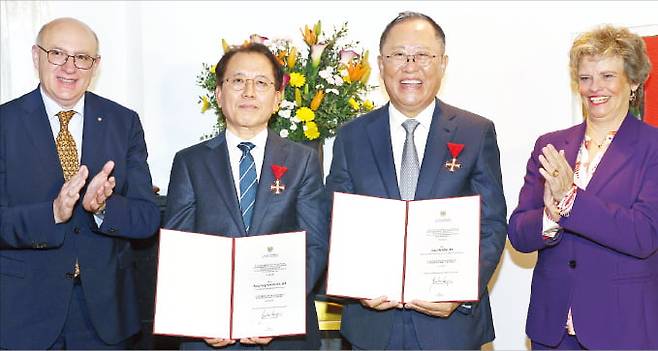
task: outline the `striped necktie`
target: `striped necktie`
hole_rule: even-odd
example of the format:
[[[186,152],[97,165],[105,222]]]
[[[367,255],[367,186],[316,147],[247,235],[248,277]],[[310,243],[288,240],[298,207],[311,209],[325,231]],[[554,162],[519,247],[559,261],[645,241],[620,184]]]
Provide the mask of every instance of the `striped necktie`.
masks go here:
[[[249,231],[253,214],[255,200],[258,182],[254,159],[250,151],[256,146],[252,143],[248,142],[241,142],[237,147],[243,152],[239,162],[239,170],[240,204],[241,212],[246,231]]]

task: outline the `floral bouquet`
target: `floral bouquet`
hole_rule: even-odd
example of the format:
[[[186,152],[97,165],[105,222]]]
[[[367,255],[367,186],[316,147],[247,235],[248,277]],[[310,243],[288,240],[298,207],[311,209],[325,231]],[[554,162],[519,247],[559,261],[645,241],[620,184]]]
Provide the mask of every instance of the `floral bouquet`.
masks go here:
[[[281,39],[273,40],[254,34],[243,45],[258,43],[267,45],[283,67],[284,73],[282,102],[279,109],[270,120],[269,127],[278,133],[282,137],[297,141],[323,140],[335,135],[338,127],[343,123],[373,109],[373,102],[365,99],[365,95],[375,87],[367,84],[371,70],[368,61],[368,51],[356,53],[354,43],[342,44],[348,31],[346,22],[328,38],[321,41],[322,35],[321,24],[319,20],[312,28],[300,29],[306,46],[303,50],[298,50],[289,40]],[[224,118],[215,98],[214,93],[216,87],[215,66],[204,64],[202,71],[197,78],[197,84],[208,92],[200,98],[202,112],[212,108],[217,116],[217,122],[212,133],[203,138],[213,137],[225,128]],[[231,48],[226,41],[222,39],[224,53]]]

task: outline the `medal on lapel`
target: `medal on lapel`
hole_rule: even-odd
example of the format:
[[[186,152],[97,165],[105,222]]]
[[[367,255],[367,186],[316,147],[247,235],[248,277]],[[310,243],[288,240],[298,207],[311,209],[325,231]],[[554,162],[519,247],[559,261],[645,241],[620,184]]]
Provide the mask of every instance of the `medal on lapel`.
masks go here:
[[[465,144],[449,143],[447,145],[449,150],[452,157],[452,160],[446,162],[444,166],[451,172],[455,172],[456,169],[460,169],[462,164],[458,162],[457,158],[463,149]]]
[[[281,181],[281,179],[288,169],[284,166],[273,164],[271,167],[272,171],[274,175],[275,179],[274,183],[270,186],[270,190],[276,194],[280,194],[285,190],[285,186]]]

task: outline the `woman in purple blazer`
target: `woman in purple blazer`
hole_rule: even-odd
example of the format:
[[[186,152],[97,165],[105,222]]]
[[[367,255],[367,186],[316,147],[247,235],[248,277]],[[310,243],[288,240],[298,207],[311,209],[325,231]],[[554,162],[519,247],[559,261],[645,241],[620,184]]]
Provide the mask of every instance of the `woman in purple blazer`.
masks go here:
[[[582,99],[585,121],[579,125],[539,137],[529,160],[517,207],[510,217],[509,237],[513,247],[522,252],[538,251],[538,260],[534,270],[526,330],[534,349],[658,349],[658,130],[634,118],[629,111],[632,106],[639,106],[650,66],[643,39],[624,28],[605,26],[580,35],[573,44],[570,54],[571,80]]]

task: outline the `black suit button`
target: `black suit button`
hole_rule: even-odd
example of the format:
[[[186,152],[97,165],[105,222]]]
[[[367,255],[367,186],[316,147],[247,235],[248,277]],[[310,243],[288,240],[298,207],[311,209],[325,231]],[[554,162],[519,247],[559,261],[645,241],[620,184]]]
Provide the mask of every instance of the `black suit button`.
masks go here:
[[[80,233],[80,229],[79,227],[75,227],[74,230],[73,230],[75,234],[79,234]]]
[[[573,269],[577,268],[576,267],[576,260],[570,260],[569,263],[569,267]]]

